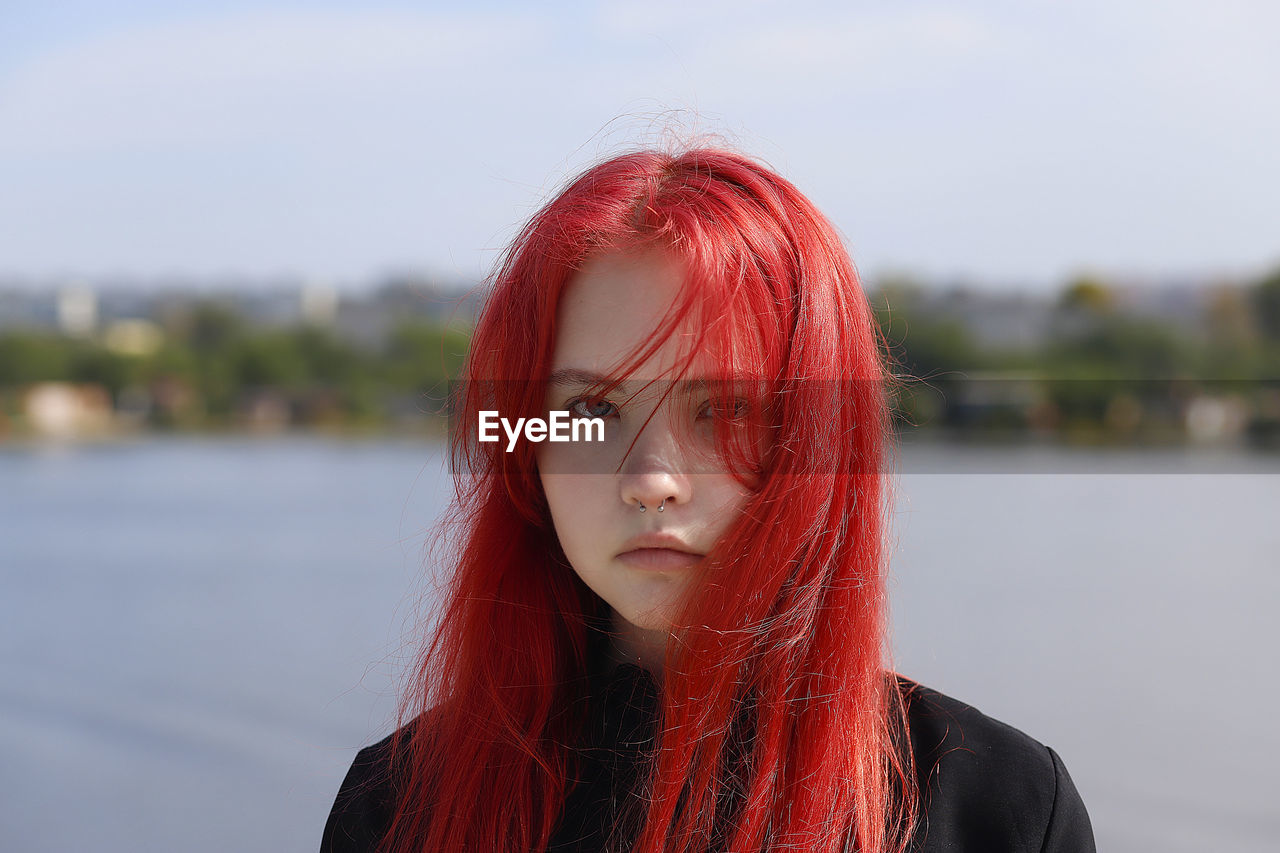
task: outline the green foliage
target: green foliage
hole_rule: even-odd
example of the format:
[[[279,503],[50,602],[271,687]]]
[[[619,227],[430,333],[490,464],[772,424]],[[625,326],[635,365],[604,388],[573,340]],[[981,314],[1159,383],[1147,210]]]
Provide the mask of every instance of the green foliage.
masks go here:
[[[909,302],[901,306],[886,307],[876,311],[876,317],[882,337],[897,373],[913,379],[927,379],[953,371],[983,367],[986,362],[985,355],[966,328],[958,322],[928,316],[915,310]]]
[[[157,426],[230,424],[256,395],[269,394],[285,404],[297,423],[375,424],[389,416],[388,401],[406,397],[445,399],[446,381],[459,375],[469,341],[468,334],[426,323],[403,324],[380,351],[369,351],[342,340],[327,330],[309,325],[283,329],[254,329],[225,307],[212,302],[166,322],[167,336],[158,350],[142,357],[114,352],[101,342],[71,338],[48,332],[15,331],[0,334],[0,390],[53,381],[94,384],[106,388],[116,400],[124,389],[150,389],[155,405],[150,419]],[[414,411],[432,411],[440,406],[416,405]]]
[[[1053,375],[1085,368],[1101,377],[1113,379],[1165,379],[1195,373],[1198,365],[1196,347],[1172,328],[1152,321],[1127,318],[1108,318],[1078,334],[1056,338],[1048,343],[1045,353],[1045,365]]]
[[[449,390],[449,383],[460,376],[470,338],[456,330],[427,324],[402,324],[391,335],[382,354],[383,378],[388,386],[401,392],[413,400],[415,411],[439,413],[445,411]]]
[[[1077,311],[1099,316],[1111,313],[1115,305],[1114,295],[1108,285],[1095,278],[1086,276],[1075,279],[1066,286],[1059,297],[1059,308],[1068,311]]]
[[[215,302],[208,302],[197,306],[189,317],[178,320],[175,331],[178,338],[184,341],[194,353],[217,353],[224,352],[237,340],[247,334],[243,319],[229,307]]]
[[[1255,413],[1273,391],[1266,383],[1280,378],[1280,269],[1247,290],[1223,288],[1207,308],[1203,333],[1198,335],[1153,320],[1133,318],[1117,310],[1112,291],[1100,282],[1081,278],[1065,289],[1053,314],[1054,332],[1042,343],[1019,350],[991,350],[910,282],[894,282],[876,297],[876,317],[896,381],[892,390],[900,420],[909,424],[1005,430],[1039,428],[1125,431],[1161,419],[1176,425],[1183,402],[1198,393],[1250,394]],[[376,426],[400,418],[442,411],[450,380],[459,378],[469,343],[468,333],[426,322],[404,322],[377,347],[362,347],[315,326],[266,329],[251,326],[227,306],[212,301],[163,321],[165,335],[159,348],[145,355],[117,353],[100,341],[26,330],[0,332],[0,400],[17,414],[23,387],[46,381],[85,383],[105,388],[116,402],[141,400],[153,427],[218,427],[242,423],[260,402],[297,425]]]
[[[304,357],[295,335],[287,332],[268,332],[238,341],[231,351],[232,372],[239,386],[252,389],[266,387],[294,390],[304,387],[309,379],[310,367]]]
[[[70,342],[50,333],[27,331],[15,331],[0,336],[0,386],[14,386],[42,381],[65,380],[69,378],[74,352]]]
[[[68,378],[71,382],[102,385],[115,398],[123,388],[136,383],[141,371],[141,363],[137,357],[121,355],[94,345],[85,345],[77,348],[72,355]]]
[[[1252,290],[1252,300],[1259,329],[1270,340],[1280,342],[1280,267],[1256,284]]]
[[[456,330],[425,324],[403,324],[393,332],[384,351],[384,357],[390,381],[396,387],[408,390],[429,390],[459,376],[470,339]]]

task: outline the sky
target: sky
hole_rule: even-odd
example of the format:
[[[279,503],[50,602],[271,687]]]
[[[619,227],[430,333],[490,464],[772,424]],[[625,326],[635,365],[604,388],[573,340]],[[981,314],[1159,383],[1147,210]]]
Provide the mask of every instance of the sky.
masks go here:
[[[709,138],[755,155],[795,182],[835,222],[865,277],[897,276],[1044,292],[1083,272],[1156,281],[1205,276],[1250,277],[1280,266],[1280,111],[1273,105],[1280,82],[1280,5],[1269,0],[1009,0],[1005,2],[832,2],[451,3],[7,0],[0,7],[0,280],[57,281],[73,278],[248,280],[295,277],[356,289],[401,271],[472,281],[486,274],[523,221],[557,188],[592,161],[640,145]]]

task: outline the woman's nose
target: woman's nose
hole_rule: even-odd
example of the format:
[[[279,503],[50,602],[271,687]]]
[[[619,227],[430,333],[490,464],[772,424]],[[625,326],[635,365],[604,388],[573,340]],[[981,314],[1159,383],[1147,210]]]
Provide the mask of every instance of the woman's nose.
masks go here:
[[[684,470],[685,462],[680,443],[675,435],[654,419],[640,432],[622,465],[619,476],[620,496],[624,503],[634,506],[641,511],[668,511],[671,507],[688,503],[692,496],[689,472]]]

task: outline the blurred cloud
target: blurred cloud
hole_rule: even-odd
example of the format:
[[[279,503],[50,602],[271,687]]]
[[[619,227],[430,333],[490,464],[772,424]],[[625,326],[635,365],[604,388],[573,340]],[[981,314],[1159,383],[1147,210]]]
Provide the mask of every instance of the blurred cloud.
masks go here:
[[[421,9],[332,3],[323,8],[210,6],[165,18],[144,9],[93,30],[61,31],[52,23],[0,75],[0,232],[12,235],[0,251],[0,274],[292,272],[355,280],[398,265],[476,276],[544,194],[587,162],[627,143],[702,131],[718,132],[774,164],[812,195],[849,237],[863,270],[898,269],[1031,286],[1049,286],[1082,265],[1154,274],[1252,270],[1280,260],[1271,213],[1273,188],[1280,185],[1280,115],[1268,106],[1280,59],[1266,41],[1280,24],[1280,7],[1259,3],[1180,0],[1110,4],[1082,3],[632,3],[570,4],[540,11]]]

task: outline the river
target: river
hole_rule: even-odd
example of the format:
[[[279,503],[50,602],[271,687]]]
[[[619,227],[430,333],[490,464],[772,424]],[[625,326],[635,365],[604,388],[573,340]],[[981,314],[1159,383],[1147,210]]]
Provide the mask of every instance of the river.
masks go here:
[[[424,539],[450,493],[438,444],[287,437],[270,439],[153,439],[103,445],[0,447],[0,846],[13,851],[311,851],[354,750],[390,730],[397,683],[431,599],[424,581]],[[1032,734],[1062,755],[1092,814],[1100,851],[1270,851],[1280,833],[1280,784],[1274,776],[1280,733],[1270,713],[1280,702],[1275,673],[1280,641],[1280,458],[1230,452],[1112,451],[912,444],[902,448],[894,511],[893,630],[898,669]]]

